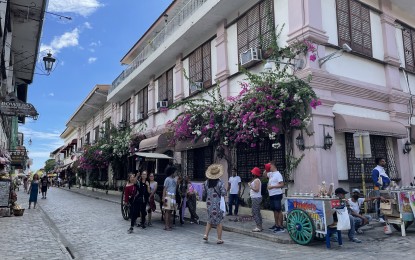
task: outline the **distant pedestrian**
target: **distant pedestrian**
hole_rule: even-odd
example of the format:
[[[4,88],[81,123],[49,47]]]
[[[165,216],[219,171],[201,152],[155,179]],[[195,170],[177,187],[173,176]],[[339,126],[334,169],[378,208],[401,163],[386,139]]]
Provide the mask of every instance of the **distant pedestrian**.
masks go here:
[[[257,166],[250,171],[253,175],[253,177],[252,181],[248,183],[248,184],[250,188],[250,196],[252,204],[252,215],[255,221],[256,225],[256,227],[251,231],[256,232],[260,232],[263,230],[262,225],[261,204],[262,200],[261,189],[261,180],[258,178],[261,177],[261,171]]]
[[[155,212],[156,208],[155,199],[155,195],[157,191],[158,184],[154,179],[154,173],[150,173],[149,175],[150,191],[149,201],[148,218],[148,226],[152,226],[152,212]]]
[[[372,170],[372,178],[374,186],[374,191],[375,197],[380,197],[380,190],[383,190],[390,185],[390,179],[385,170],[386,162],[387,161],[383,158],[377,158],[376,157],[375,162],[377,166]],[[381,213],[380,210],[380,199],[378,199],[375,204],[375,208],[377,216],[379,222],[383,223],[385,222],[384,217]]]
[[[134,207],[134,200],[137,192],[137,188],[136,184],[137,180],[135,174],[131,173],[128,176],[128,181],[124,189],[124,202],[125,204],[129,204],[130,208],[130,213],[129,213],[131,221],[131,225],[129,231],[128,229],[128,233],[132,233],[138,214],[138,207]]]
[[[206,171],[206,175],[207,179],[203,186],[203,196],[206,197],[206,203],[208,218],[205,233],[203,239],[208,242],[208,237],[211,229],[215,224],[217,231],[217,244],[223,244],[224,242],[222,239],[222,225],[224,210],[221,209],[221,197],[224,197],[226,195],[226,191],[224,183],[219,179],[223,174],[223,166],[219,164],[211,164]]]
[[[228,187],[227,189],[229,193],[229,199],[228,201],[229,205],[229,209],[228,216],[232,216],[232,213],[234,213],[234,215],[238,215],[239,203],[239,199],[241,188],[241,180],[240,176],[237,176],[236,171],[232,171],[232,175],[229,179],[228,183]],[[233,204],[235,208],[234,212],[232,212]]]
[[[62,180],[61,177],[58,177],[57,184],[59,188],[61,185]]]
[[[138,205],[141,218],[141,226],[144,230],[146,227],[145,218],[147,214],[146,209],[147,206],[149,201],[150,189],[150,184],[147,177],[148,177],[147,171],[143,171],[138,179],[137,186],[137,191],[136,200],[138,200],[137,205]]]
[[[49,183],[49,181],[46,175],[44,174],[41,179],[40,181],[41,185],[42,199],[46,199],[47,192]]]
[[[165,179],[162,200],[163,198],[163,208],[165,212],[165,216],[164,218],[165,222],[165,226],[164,230],[169,231],[171,231],[173,222],[172,218],[172,214],[175,209],[176,211],[176,195],[175,197],[177,183],[175,178],[174,177],[175,171],[176,173],[176,168],[173,166],[168,166],[165,170],[165,175],[168,177]]]
[[[184,222],[184,218],[187,200],[187,195],[188,183],[187,179],[182,176],[179,176],[177,186],[176,197],[179,213],[180,222],[183,226]]]
[[[34,205],[34,209],[36,208],[38,193],[40,194],[39,185],[39,178],[38,174],[34,174],[33,179],[30,184],[29,191],[28,189],[28,194],[30,194],[29,201],[29,205],[28,209],[32,208],[31,207],[31,204],[33,201]]]
[[[186,178],[188,183],[187,196],[187,200],[186,204],[189,210],[190,216],[191,216],[191,220],[190,223],[194,223],[195,221],[198,225],[199,223],[199,217],[196,212],[197,204],[197,200],[196,191],[190,181],[188,176],[184,177]]]
[[[26,175],[23,179],[24,192],[27,192],[28,190],[28,179]]]

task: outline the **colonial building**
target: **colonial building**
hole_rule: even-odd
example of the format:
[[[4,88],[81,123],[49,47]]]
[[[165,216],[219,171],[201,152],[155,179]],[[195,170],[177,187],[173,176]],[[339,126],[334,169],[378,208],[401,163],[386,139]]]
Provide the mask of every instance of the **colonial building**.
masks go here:
[[[179,142],[172,148],[166,140],[166,122],[175,118],[182,109],[164,111],[166,107],[185,99],[202,96],[201,89],[209,89],[218,81],[223,97],[234,96],[240,91],[240,83],[245,77],[238,65],[243,65],[253,72],[262,72],[264,64],[255,54],[266,49],[263,39],[269,39],[273,33],[266,24],[270,21],[276,30],[282,29],[278,42],[281,47],[300,41],[309,40],[317,46],[317,59],[313,62],[305,58],[304,68],[298,71],[298,76],[312,75],[311,85],[323,104],[313,111],[313,119],[308,130],[312,135],[300,135],[304,140],[304,145],[295,147],[294,156],[305,155],[293,174],[284,174],[292,191],[316,191],[318,185],[323,181],[348,188],[361,186],[360,159],[356,159],[353,133],[362,131],[370,133],[371,158],[365,159],[366,181],[370,187],[370,173],[375,157],[384,157],[387,161],[387,171],[392,179],[407,185],[414,177],[415,154],[409,150],[413,120],[412,94],[415,89],[414,39],[415,31],[414,6],[410,0],[361,0],[266,0],[260,1],[242,0],[236,1],[214,0],[176,0],[168,7],[120,61],[128,67],[112,82],[107,101],[116,104],[113,122],[127,121],[132,125],[142,121],[147,124],[146,139],[140,145],[140,151],[170,153],[193,180],[203,180],[206,168],[216,159],[214,149],[205,143]],[[236,172],[244,179],[250,178],[250,169],[256,166],[261,167],[271,159],[276,160],[281,171],[285,171],[285,148],[274,149],[266,141],[255,148],[241,146],[232,153]],[[327,134],[332,137],[332,145],[324,145]],[[249,59],[241,61],[240,54],[252,53]]]

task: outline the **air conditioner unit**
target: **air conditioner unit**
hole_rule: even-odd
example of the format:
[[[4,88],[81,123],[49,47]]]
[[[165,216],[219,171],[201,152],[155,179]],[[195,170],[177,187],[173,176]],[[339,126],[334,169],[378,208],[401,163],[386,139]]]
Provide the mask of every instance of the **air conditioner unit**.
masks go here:
[[[142,113],[137,113],[137,121],[144,119],[144,114]]]
[[[161,108],[167,108],[168,106],[168,101],[158,101],[157,104],[157,109],[159,110]]]
[[[253,64],[257,62],[262,60],[262,54],[261,49],[257,48],[251,48],[246,51],[242,53],[240,53],[240,65],[244,67],[248,67]]]
[[[191,82],[190,85],[190,91],[191,93],[202,90],[203,86],[203,82]]]

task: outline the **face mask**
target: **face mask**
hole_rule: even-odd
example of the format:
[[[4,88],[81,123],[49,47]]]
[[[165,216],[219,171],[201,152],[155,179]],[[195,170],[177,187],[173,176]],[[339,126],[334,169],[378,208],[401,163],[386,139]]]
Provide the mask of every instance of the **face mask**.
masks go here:
[[[352,195],[352,197],[354,200],[358,200],[359,196],[360,195]]]

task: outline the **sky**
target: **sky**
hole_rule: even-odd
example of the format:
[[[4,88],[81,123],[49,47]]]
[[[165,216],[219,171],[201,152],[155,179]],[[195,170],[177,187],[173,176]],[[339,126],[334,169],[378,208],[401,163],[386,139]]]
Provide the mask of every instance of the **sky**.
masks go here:
[[[121,59],[139,39],[170,4],[173,0],[49,0],[47,11],[53,13],[73,18],[69,20],[46,12],[40,46],[40,59],[50,51],[57,60],[55,70],[48,76],[35,74],[33,83],[29,85],[28,102],[34,105],[40,115],[37,121],[26,118],[26,123],[19,125],[19,131],[25,134],[25,145],[29,152],[29,157],[33,159],[32,172],[42,168],[52,152],[65,143],[59,136],[65,129],[68,121],[96,84],[110,84],[122,71],[124,67],[120,63]],[[42,75],[42,71],[38,70],[34,72]],[[30,138],[33,144],[27,143]]]

